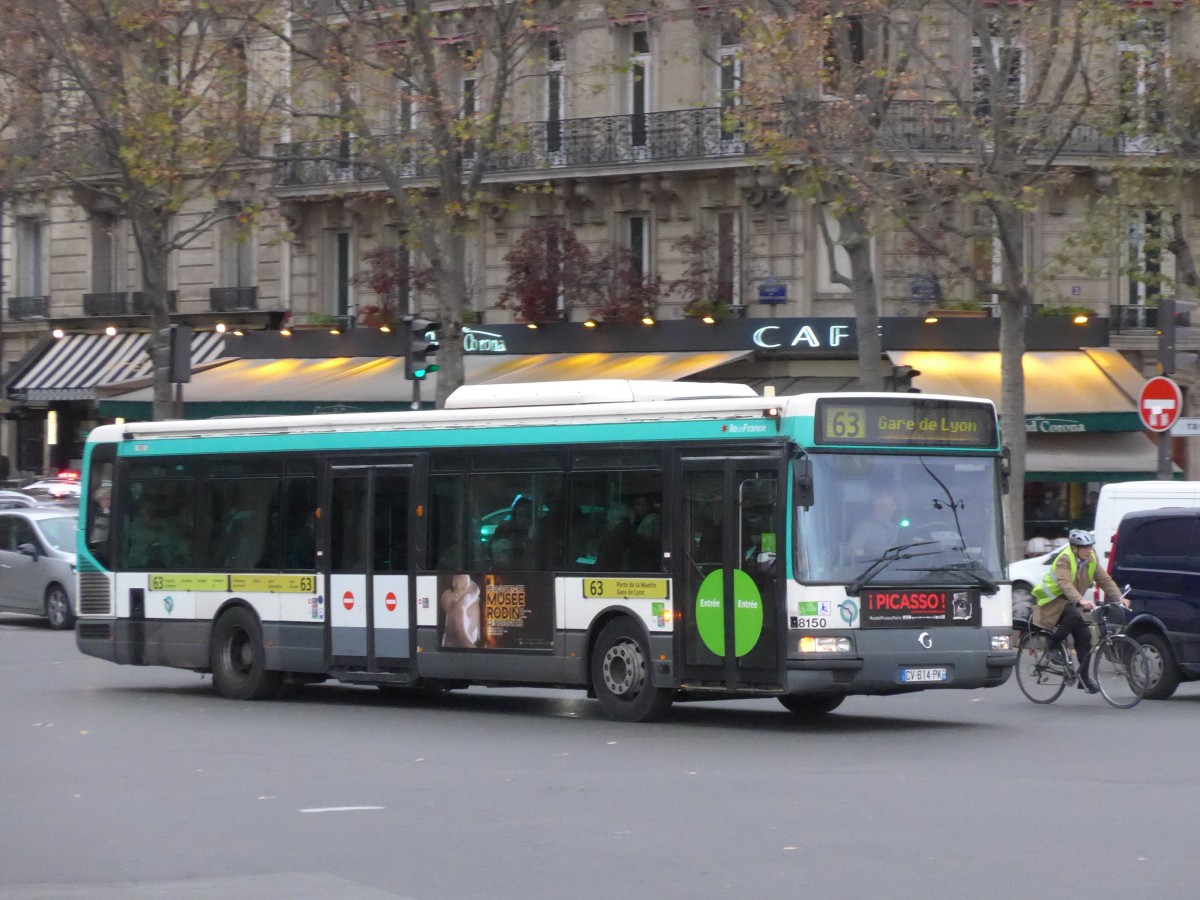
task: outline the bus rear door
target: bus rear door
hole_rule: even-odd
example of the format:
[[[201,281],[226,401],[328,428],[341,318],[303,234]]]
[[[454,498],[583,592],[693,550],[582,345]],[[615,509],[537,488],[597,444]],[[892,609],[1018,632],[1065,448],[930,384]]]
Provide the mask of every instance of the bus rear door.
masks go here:
[[[677,599],[677,658],[682,660],[679,677],[684,686],[775,691],[785,685],[785,612],[784,493],[786,461],[782,454],[755,456],[684,457],[680,461],[679,479],[681,508],[679,533],[675,535],[677,584],[682,589]]]

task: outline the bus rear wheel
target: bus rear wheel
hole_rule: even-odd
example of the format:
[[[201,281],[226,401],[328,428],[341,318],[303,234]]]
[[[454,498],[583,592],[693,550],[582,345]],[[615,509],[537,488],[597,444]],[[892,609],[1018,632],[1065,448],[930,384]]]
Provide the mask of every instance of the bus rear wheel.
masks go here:
[[[233,607],[220,616],[213,631],[210,658],[214,684],[221,695],[231,699],[244,700],[261,700],[277,696],[282,686],[284,673],[266,669],[261,627],[256,616],[244,607]]]
[[[634,626],[625,620],[617,619],[604,626],[597,639],[591,658],[591,678],[593,690],[605,714],[616,721],[645,722],[659,718],[668,710],[674,699],[674,691],[655,687],[652,683],[648,651],[643,638]]]

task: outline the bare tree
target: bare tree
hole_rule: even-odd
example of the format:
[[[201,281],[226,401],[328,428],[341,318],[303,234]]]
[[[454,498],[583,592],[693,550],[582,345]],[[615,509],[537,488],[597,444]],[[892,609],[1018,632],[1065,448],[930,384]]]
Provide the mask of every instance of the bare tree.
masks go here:
[[[767,4],[779,27],[798,31],[810,46],[787,51],[793,60],[819,60],[823,70],[782,95],[777,163],[803,166],[820,202],[832,192],[839,214],[851,209],[855,216],[836,238],[850,256],[863,235],[903,231],[913,249],[938,260],[976,297],[994,302],[1000,311],[1001,425],[1013,458],[1013,485],[1008,504],[1009,552],[1015,558],[1022,550],[1026,436],[1023,360],[1027,311],[1035,299],[1041,273],[1026,239],[1045,193],[1063,183],[1063,155],[1078,150],[1099,134],[1101,120],[1112,113],[1101,86],[1113,77],[1105,52],[1112,48],[1129,6],[1115,2],[1078,3],[1070,0],[1001,4],[980,0],[848,0],[844,3],[798,0]],[[860,316],[869,313],[870,299],[860,273],[854,299]],[[830,49],[821,55],[812,44],[813,22]],[[856,66],[860,75],[847,78],[846,65]],[[769,95],[759,95],[758,104],[768,108]],[[867,253],[857,266],[873,265]]]
[[[172,400],[167,368],[168,278],[170,257],[226,214],[217,201],[236,188],[247,172],[247,158],[259,151],[255,141],[268,122],[275,97],[253,70],[252,53],[265,32],[256,24],[271,7],[257,0],[76,0],[47,3],[10,0],[0,50],[0,74],[13,89],[7,96],[37,98],[15,114],[24,119],[13,127],[38,141],[36,188],[69,191],[83,208],[127,219],[140,257],[142,286],[154,328],[148,346],[154,361],[154,418],[170,416]]]
[[[440,327],[438,404],[464,380],[461,340],[465,298],[468,293],[468,239],[482,210],[501,201],[484,190],[484,178],[496,153],[527,147],[536,138],[510,122],[514,91],[518,81],[551,53],[556,42],[557,4],[508,0],[492,0],[442,9],[418,0],[360,2],[325,0],[303,10],[286,38],[297,61],[297,123],[309,122],[313,133],[327,137],[324,143],[297,145],[298,158],[313,159],[312,147],[323,147],[326,161],[335,166],[350,161],[377,177],[411,248],[423,255],[436,290]]]

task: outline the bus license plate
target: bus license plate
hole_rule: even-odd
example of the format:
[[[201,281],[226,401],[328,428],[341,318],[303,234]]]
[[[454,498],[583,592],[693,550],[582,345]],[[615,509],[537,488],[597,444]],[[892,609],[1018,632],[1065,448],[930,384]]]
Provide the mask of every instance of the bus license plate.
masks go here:
[[[934,668],[902,668],[902,683],[937,682],[944,682],[948,680],[948,671],[946,667],[938,667]]]

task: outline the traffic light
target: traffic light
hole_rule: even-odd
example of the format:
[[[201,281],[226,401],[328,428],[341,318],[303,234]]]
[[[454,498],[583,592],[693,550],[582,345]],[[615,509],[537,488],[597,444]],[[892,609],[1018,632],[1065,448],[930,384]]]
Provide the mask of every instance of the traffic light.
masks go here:
[[[907,365],[897,365],[893,367],[893,371],[891,376],[892,390],[897,392],[920,393],[920,389],[913,387],[912,383],[914,378],[921,374],[919,370]]]
[[[168,349],[168,381],[176,384],[189,382],[191,373],[191,347],[193,331],[190,326],[171,324],[158,332],[165,338]]]
[[[425,319],[415,318],[409,321],[409,327],[406,333],[405,378],[411,380],[424,380],[429,374],[438,370],[439,366],[435,363],[430,363],[427,358],[435,355],[439,347],[437,336],[438,323]]]

